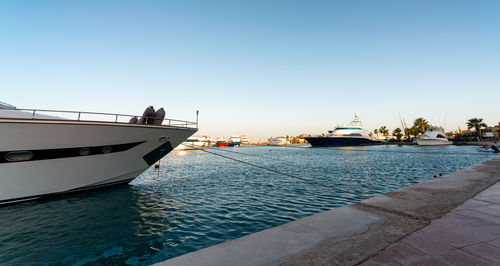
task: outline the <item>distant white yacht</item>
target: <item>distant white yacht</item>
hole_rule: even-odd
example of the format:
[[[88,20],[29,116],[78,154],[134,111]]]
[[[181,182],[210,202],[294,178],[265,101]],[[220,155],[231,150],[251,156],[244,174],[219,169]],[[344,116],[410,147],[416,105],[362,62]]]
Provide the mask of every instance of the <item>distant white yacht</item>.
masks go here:
[[[210,146],[212,141],[211,140],[208,136],[204,136],[198,137],[200,136],[193,136],[195,137],[190,137],[183,142],[174,149],[175,151],[184,150],[193,150],[204,147],[208,147]]]
[[[240,140],[239,136],[231,136],[228,141],[227,146],[240,146],[241,144],[241,138]]]
[[[281,137],[275,137],[270,139],[268,145],[273,146],[278,146],[287,145],[288,143],[288,142],[285,137],[279,136]]]
[[[355,113],[355,118],[348,126],[340,125],[336,126],[334,130],[330,130],[326,136],[307,137],[305,138],[313,147],[338,146],[353,146],[366,145],[379,144],[380,142],[374,140],[369,136],[369,132],[362,125],[359,114]]]
[[[449,145],[453,143],[446,138],[443,127],[434,127],[430,126],[425,133],[418,136],[417,137],[416,141],[418,145],[423,146]]]
[[[241,137],[240,135],[241,145],[248,145],[250,142],[246,135],[242,135]]]

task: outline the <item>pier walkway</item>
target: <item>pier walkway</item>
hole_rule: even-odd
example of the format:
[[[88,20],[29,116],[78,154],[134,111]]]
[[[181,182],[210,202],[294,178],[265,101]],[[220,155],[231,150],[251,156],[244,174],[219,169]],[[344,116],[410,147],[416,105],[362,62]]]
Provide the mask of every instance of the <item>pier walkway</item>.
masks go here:
[[[359,264],[368,265],[487,265],[500,264],[500,182],[500,156],[490,160],[447,175],[364,200],[358,203],[334,209],[200,250],[162,262],[160,265],[355,265]]]
[[[439,219],[433,221],[427,226],[413,233],[387,248],[377,255],[360,264],[364,266],[373,265],[495,265],[500,265],[500,182],[496,184],[485,190]]]

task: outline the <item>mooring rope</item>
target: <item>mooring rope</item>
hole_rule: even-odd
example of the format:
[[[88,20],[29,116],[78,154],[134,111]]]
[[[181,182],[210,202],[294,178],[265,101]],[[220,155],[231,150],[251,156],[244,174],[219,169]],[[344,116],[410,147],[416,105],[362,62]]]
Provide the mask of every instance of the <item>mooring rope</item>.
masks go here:
[[[463,153],[441,152],[436,152],[414,151],[399,151],[383,150],[379,150],[357,149],[344,149],[340,147],[309,147],[289,146],[285,145],[283,146],[275,146],[277,147],[290,148],[311,149],[316,149],[337,150],[344,151],[365,152],[377,152],[396,153],[417,154],[431,154],[452,155],[484,155],[489,156],[487,155],[492,155],[492,153]]]
[[[216,150],[233,153],[238,154],[239,154],[256,157],[266,159],[270,159],[278,161],[286,162],[290,163],[294,163],[296,162],[280,159],[279,159],[271,157],[263,156],[252,154],[240,152],[227,150],[228,149],[223,149],[212,147],[202,147],[205,148],[214,149]]]
[[[314,180],[301,177],[286,173],[273,169],[265,167],[251,163],[241,160],[234,158],[229,157],[224,155],[208,151],[207,150],[192,146],[189,147],[214,155],[231,160],[235,161],[255,167],[261,169],[276,173],[282,175],[297,179],[306,182],[314,184],[328,188],[333,190],[350,194],[365,198],[369,198],[370,197],[359,193],[350,191],[321,183]]]

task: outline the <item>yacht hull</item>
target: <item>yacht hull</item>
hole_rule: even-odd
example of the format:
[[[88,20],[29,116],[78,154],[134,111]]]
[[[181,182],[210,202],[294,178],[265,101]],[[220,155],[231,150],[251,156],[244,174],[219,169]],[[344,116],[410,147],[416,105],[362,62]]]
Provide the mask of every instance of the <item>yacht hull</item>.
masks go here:
[[[129,182],[142,173],[183,141],[196,132],[196,129],[138,125],[132,124],[115,124],[92,122],[4,120],[0,118],[0,204],[32,199],[44,196],[78,191]],[[26,151],[32,154],[32,158],[24,161],[16,161],[8,160],[9,155]]]
[[[379,144],[379,142],[364,138],[341,137],[306,137],[305,139],[314,147],[319,147],[342,146],[351,146],[372,145]]]
[[[447,140],[437,139],[417,139],[416,141],[419,146],[435,146],[446,145],[450,145],[453,143]]]

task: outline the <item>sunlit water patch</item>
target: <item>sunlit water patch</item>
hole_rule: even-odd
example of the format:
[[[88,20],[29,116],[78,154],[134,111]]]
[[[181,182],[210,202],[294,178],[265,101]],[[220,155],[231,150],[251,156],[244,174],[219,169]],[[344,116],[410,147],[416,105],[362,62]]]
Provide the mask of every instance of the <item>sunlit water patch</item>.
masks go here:
[[[70,264],[75,265],[96,264],[150,264],[298,219],[302,217],[358,201],[363,198],[356,195],[337,191],[327,187],[271,172],[200,151],[174,152],[163,158],[159,171],[152,168],[128,185],[40,201],[0,207],[0,264]],[[473,155],[475,148],[466,146],[430,147],[406,146],[377,146],[357,148],[334,148],[324,149],[258,146],[223,149],[245,153],[249,155],[226,152],[214,149],[210,151],[332,187],[370,196],[390,191],[431,179],[435,175],[449,173],[494,157],[494,155]]]

